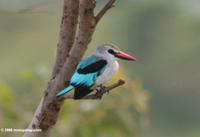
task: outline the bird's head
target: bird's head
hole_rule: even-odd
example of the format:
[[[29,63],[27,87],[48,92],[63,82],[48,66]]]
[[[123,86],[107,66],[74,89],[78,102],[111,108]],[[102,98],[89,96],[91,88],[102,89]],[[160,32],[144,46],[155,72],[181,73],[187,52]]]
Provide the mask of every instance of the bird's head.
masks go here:
[[[104,44],[102,45],[98,47],[97,46],[96,54],[97,54],[103,57],[108,58],[118,58],[131,61],[136,61],[136,58],[126,53],[121,51],[118,47],[112,44]]]

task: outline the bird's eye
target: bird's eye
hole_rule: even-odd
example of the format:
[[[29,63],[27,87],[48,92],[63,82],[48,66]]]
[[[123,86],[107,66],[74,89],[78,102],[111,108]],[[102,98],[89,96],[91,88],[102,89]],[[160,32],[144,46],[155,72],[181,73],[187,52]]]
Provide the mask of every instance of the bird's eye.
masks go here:
[[[115,51],[113,49],[109,49],[108,52],[111,54],[115,54]]]

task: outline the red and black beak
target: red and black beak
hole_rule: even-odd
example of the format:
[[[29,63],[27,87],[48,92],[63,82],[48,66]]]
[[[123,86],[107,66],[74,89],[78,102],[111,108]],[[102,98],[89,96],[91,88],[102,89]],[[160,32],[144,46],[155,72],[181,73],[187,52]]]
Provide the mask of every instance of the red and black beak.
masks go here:
[[[122,59],[133,61],[136,61],[136,58],[128,54],[121,51],[114,53],[114,56],[119,58]]]

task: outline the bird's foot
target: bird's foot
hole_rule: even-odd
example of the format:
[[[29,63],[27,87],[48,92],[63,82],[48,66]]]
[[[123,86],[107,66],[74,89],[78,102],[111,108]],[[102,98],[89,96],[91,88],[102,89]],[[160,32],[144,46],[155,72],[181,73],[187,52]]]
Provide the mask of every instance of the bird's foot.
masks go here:
[[[106,89],[106,86],[100,85],[100,90],[103,91]]]
[[[100,85],[100,90],[102,91],[106,91],[107,94],[109,94],[109,90],[106,90],[106,86]]]
[[[102,97],[103,93],[103,91],[107,88],[105,86],[101,85],[97,87],[96,90],[96,94],[100,99]]]
[[[96,89],[97,92],[99,92],[103,91],[106,87],[102,85],[99,85]]]

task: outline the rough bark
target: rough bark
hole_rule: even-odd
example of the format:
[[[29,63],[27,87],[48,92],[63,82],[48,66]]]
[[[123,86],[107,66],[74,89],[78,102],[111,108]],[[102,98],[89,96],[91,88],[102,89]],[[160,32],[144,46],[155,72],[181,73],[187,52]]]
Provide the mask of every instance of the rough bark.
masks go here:
[[[60,31],[59,41],[57,51],[56,59],[53,71],[51,80],[49,81],[48,86],[45,92],[45,94],[37,108],[37,109],[33,117],[31,122],[28,127],[30,129],[42,129],[42,132],[26,132],[23,137],[46,137],[50,136],[50,131],[52,126],[56,123],[59,112],[64,100],[59,98],[54,95],[61,90],[69,84],[68,82],[70,79],[77,65],[83,56],[91,40],[97,24],[101,18],[102,18],[106,11],[111,8],[115,0],[110,0],[102,10],[95,17],[94,13],[94,9],[96,4],[96,0],[80,0],[80,4],[78,0],[64,0],[63,14]],[[77,29],[77,24],[78,16],[79,14],[79,29]],[[109,90],[102,90],[105,92],[101,92],[101,96]],[[121,82],[118,86],[122,84]],[[115,84],[114,89],[116,85]],[[109,89],[110,90],[114,88]]]
[[[78,19],[79,7],[79,0],[65,0],[64,3],[63,10],[63,14],[60,29],[59,41],[58,44],[56,56],[56,60],[55,62],[53,71],[52,75],[53,79],[60,70],[64,63],[66,59],[69,55],[69,52],[73,44],[76,32]]]

